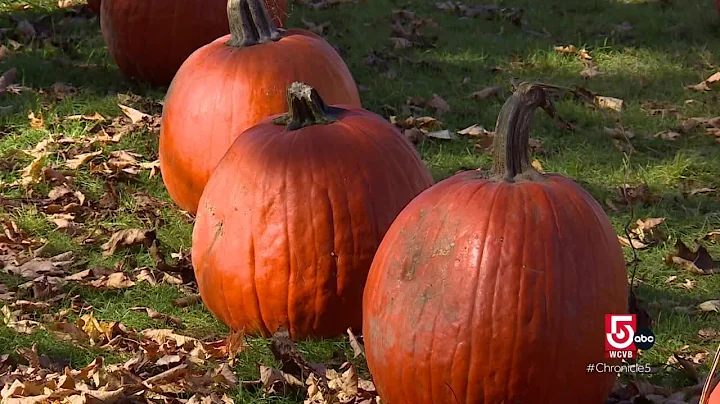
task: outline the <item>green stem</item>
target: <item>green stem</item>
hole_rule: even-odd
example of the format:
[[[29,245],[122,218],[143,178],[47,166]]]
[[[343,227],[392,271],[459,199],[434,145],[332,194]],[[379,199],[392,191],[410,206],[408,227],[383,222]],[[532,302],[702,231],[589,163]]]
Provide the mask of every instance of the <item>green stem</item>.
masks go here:
[[[304,83],[298,82],[294,82],[288,86],[287,90],[288,112],[285,114],[273,120],[273,124],[285,125],[287,130],[296,130],[308,126],[320,124],[328,124],[338,121],[337,114],[343,111],[341,108],[332,107],[325,104],[317,91],[312,87]]]
[[[530,180],[535,181],[542,180],[544,176],[532,167],[529,157],[529,147],[530,129],[535,110],[539,107],[554,112],[554,106],[541,84],[534,83],[521,83],[513,94],[504,104],[499,114],[496,125],[496,131],[493,142],[493,163],[492,174],[498,181],[513,182],[520,180]]]
[[[227,7],[227,12],[231,36],[230,40],[227,44],[234,47],[247,47],[259,44],[278,40],[282,37],[282,33],[278,29],[273,22],[264,4],[263,0],[228,0]]]

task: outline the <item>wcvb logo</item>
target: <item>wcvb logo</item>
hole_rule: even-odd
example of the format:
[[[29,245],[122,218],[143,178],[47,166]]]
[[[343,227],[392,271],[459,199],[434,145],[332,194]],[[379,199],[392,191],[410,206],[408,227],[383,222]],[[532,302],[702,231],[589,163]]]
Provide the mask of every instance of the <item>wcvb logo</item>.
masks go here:
[[[649,328],[637,329],[636,318],[636,314],[606,314],[605,319],[605,358],[620,358],[629,359],[637,357],[637,349],[646,350],[653,346],[655,341],[655,336]]]

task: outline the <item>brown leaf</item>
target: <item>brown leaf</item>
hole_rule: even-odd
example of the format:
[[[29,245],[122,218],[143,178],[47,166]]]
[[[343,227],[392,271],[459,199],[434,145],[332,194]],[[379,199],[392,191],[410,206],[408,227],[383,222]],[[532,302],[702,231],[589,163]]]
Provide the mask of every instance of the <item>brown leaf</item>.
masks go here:
[[[687,375],[694,379],[696,381],[700,381],[700,377],[698,373],[697,369],[693,363],[680,356],[675,352],[673,355]]]
[[[155,232],[152,230],[132,228],[134,229],[125,229],[114,232],[109,241],[102,245],[103,255],[110,256],[114,254],[117,250],[139,245],[144,245],[149,246],[155,238]]]
[[[362,345],[358,340],[352,331],[350,327],[347,330],[349,341],[354,353],[354,358],[356,358],[361,355],[365,355],[364,349]]]
[[[709,341],[720,340],[720,331],[713,329],[701,329],[699,330],[698,330],[697,334],[700,339],[704,341]]]
[[[34,112],[30,111],[28,115],[29,123],[30,121],[30,126],[35,129],[43,129],[45,125],[42,114],[41,115],[40,113],[38,117],[35,116]]]
[[[458,138],[456,134],[451,132],[448,130],[439,130],[441,131],[436,131],[425,133],[425,136],[431,138],[443,140],[454,140]]]
[[[632,247],[639,250],[640,249],[644,249],[649,247],[649,245],[642,242],[641,241],[634,238],[631,238],[631,240],[628,240],[628,238],[621,236],[617,235],[618,239],[622,245],[628,247]]]
[[[673,264],[693,273],[704,274],[711,274],[720,271],[720,266],[710,255],[706,248],[697,242],[697,250],[694,252],[684,244],[681,240],[677,240],[675,246],[677,252],[669,254],[665,259],[668,266]]]
[[[122,111],[131,121],[134,125],[146,119],[151,121],[152,117],[150,115],[146,114],[135,109],[119,103],[117,104]]]
[[[44,275],[47,276],[64,276],[67,270],[74,262],[73,252],[69,252],[59,254],[50,258],[46,258],[36,257],[26,261],[21,264],[15,263],[8,263],[2,270],[8,273],[20,276],[26,279],[32,280]]]
[[[450,105],[437,94],[433,94],[433,96],[431,100],[427,102],[427,106],[434,109],[438,115],[441,115],[450,112]]]
[[[502,86],[491,86],[475,92],[470,95],[470,98],[477,100],[483,100],[495,96],[499,95],[503,88]]]
[[[184,328],[184,325],[180,319],[176,317],[156,311],[153,309],[146,307],[133,307],[128,310],[135,311],[145,311],[149,318],[164,321],[172,324],[179,328]]]
[[[624,101],[621,99],[613,97],[601,96],[595,96],[595,102],[602,108],[614,110],[620,112],[623,107]]]
[[[96,157],[101,155],[103,151],[97,151],[95,152],[85,153],[76,155],[73,159],[68,159],[65,163],[66,166],[71,169],[77,169],[84,165]]]
[[[720,81],[720,72],[717,72],[712,75],[698,84],[689,85],[684,88],[691,90],[698,91],[710,91],[712,90],[711,86],[719,81]]]
[[[121,272],[115,272],[111,274],[95,280],[90,281],[89,285],[96,288],[101,289],[113,290],[118,289],[124,289],[129,288],[135,286],[135,282],[130,279],[125,273]]]
[[[175,299],[172,302],[173,306],[178,307],[187,307],[193,305],[198,304],[202,302],[200,295],[189,295],[191,296],[187,296]]]
[[[697,308],[702,311],[706,312],[710,312],[712,311],[716,312],[720,312],[720,300],[709,300],[698,304]]]

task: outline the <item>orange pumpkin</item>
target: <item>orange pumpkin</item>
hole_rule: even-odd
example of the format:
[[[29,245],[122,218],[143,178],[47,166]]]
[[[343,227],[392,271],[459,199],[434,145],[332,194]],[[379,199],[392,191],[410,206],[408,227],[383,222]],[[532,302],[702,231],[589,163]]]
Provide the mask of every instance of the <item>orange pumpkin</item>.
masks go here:
[[[216,40],[195,52],[181,67],[171,85],[164,104],[159,148],[162,177],[172,199],[182,208],[192,213],[196,212],[199,199],[212,171],[238,135],[266,117],[286,111],[285,88],[294,81],[302,81],[314,86],[326,101],[333,104],[347,104],[357,107],[361,106],[357,87],[347,66],[331,45],[317,35],[305,30],[279,31],[271,21],[260,0],[231,0],[228,17],[231,22],[232,34]]]
[[[383,404],[411,404],[528,403],[539,404],[572,403],[602,404],[612,389],[615,373],[586,373],[587,364],[618,362],[604,358],[604,315],[627,312],[628,293],[626,271],[622,251],[608,217],[592,196],[572,180],[557,174],[541,174],[531,166],[528,155],[530,121],[536,106],[551,107],[543,87],[523,83],[500,110],[494,142],[494,165],[491,175],[481,171],[465,171],[441,182],[419,195],[402,211],[385,236],[372,263],[365,290],[363,331],[368,365]],[[559,388],[558,381],[573,381]]]
[[[102,2],[101,13],[101,28],[109,52],[122,72],[130,78],[153,85],[168,85],[183,62],[198,48],[230,32],[227,17],[227,0],[113,0]],[[266,0],[268,8],[277,24],[283,26],[286,19],[286,0]]]
[[[327,107],[314,89],[300,82],[288,87],[289,113],[276,119],[269,118],[248,130],[237,139],[214,171],[202,196],[193,233],[192,260],[201,296],[208,309],[231,328],[253,335],[270,335],[285,326],[293,339],[340,336],[350,327],[359,330],[362,324],[362,293],[367,273],[377,246],[395,217],[410,200],[433,183],[430,173],[411,144],[387,121],[373,113],[350,105]]]

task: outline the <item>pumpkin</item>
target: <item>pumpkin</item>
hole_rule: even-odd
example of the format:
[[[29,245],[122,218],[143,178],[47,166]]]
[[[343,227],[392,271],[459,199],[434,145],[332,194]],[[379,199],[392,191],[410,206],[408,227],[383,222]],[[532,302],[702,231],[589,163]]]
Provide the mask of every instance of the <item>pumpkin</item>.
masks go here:
[[[230,0],[228,10],[232,33],[199,49],[180,68],[167,93],[162,116],[159,149],[162,178],[171,197],[180,207],[192,214],[196,213],[199,199],[212,171],[238,135],[268,116],[286,112],[285,88],[294,81],[301,81],[313,86],[329,104],[347,104],[357,107],[361,105],[356,85],[350,72],[344,62],[331,45],[317,35],[305,30],[278,30],[270,20],[260,0]]]
[[[359,331],[362,325],[362,295],[364,282],[377,246],[394,218],[410,200],[433,183],[431,175],[412,145],[387,121],[373,113],[350,105],[327,106],[316,90],[304,83],[294,83],[288,87],[289,112],[276,118],[271,117],[248,130],[236,140],[213,172],[200,201],[192,238],[192,261],[201,297],[207,308],[224,323],[249,335],[270,335],[285,328],[294,340],[340,336],[350,327]]]
[[[368,365],[382,401],[389,404],[544,403],[603,403],[613,387],[615,373],[586,373],[588,363],[619,363],[604,358],[605,315],[626,312],[628,297],[626,271],[622,251],[608,217],[591,195],[572,180],[557,174],[541,174],[532,167],[527,154],[531,118],[536,107],[553,107],[542,86],[523,82],[503,106],[497,121],[492,172],[464,171],[442,181],[418,196],[400,213],[380,245],[369,272],[363,301],[363,332]]]
[[[227,19],[227,0],[114,0],[102,2],[101,13],[101,23],[102,33],[110,53],[122,73],[130,78],[153,85],[168,85],[183,62],[188,57],[198,48],[229,32],[229,25]],[[277,24],[283,25],[286,19],[286,0],[266,0],[268,8]]]
[[[720,385],[717,385],[712,391],[709,395],[708,399],[706,403],[707,404],[720,404]]]
[[[101,1],[103,0],[87,0],[88,6],[94,13],[98,14],[100,13],[101,5]]]

